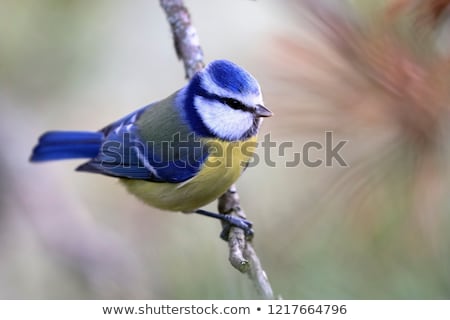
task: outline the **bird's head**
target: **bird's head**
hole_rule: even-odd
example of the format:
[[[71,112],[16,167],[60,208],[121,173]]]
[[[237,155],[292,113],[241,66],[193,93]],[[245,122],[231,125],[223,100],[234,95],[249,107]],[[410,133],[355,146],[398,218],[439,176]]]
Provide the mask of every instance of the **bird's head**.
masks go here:
[[[187,119],[193,130],[198,134],[217,138],[228,141],[245,140],[256,134],[263,117],[272,117],[272,112],[264,106],[260,87],[256,79],[246,71],[232,62],[224,60],[217,60],[212,62],[205,68],[194,76],[185,89],[184,103]]]

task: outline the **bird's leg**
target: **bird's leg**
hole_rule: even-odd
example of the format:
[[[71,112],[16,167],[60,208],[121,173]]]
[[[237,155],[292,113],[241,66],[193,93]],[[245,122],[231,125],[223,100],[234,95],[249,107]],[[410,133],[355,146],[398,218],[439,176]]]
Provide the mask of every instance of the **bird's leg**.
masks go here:
[[[226,223],[222,231],[220,236],[223,240],[228,241],[228,236],[231,226],[237,227],[243,229],[246,235],[250,237],[253,235],[252,223],[245,219],[233,216],[226,214],[221,214],[215,213],[200,209],[193,212],[199,214],[206,216],[221,220],[221,221]]]

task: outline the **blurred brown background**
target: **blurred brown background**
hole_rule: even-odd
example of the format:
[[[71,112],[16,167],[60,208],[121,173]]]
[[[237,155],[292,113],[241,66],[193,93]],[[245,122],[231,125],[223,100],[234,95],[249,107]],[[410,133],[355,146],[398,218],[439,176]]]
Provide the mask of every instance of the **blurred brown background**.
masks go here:
[[[233,60],[254,74],[263,88],[266,103],[277,115],[263,123],[262,134],[270,133],[274,142],[292,141],[295,148],[282,157],[272,150],[275,168],[263,163],[247,171],[238,184],[243,206],[256,228],[255,247],[277,294],[286,299],[443,299],[450,298],[450,251],[448,113],[450,102],[446,1],[429,1],[437,6],[419,6],[417,1],[245,1],[186,1],[198,30],[207,61],[222,58]],[[3,0],[0,15],[0,134],[1,150],[0,189],[0,298],[81,299],[223,299],[256,298],[251,283],[229,265],[227,245],[218,238],[220,224],[202,217],[163,212],[144,205],[126,192],[113,178],[73,172],[80,160],[30,165],[28,157],[41,132],[52,129],[95,130],[143,105],[167,96],[185,83],[183,67],[175,57],[169,27],[157,1],[109,1]],[[324,142],[325,131],[333,131],[333,140],[349,140],[342,151],[348,167],[337,166],[310,168],[303,164],[288,169],[285,164],[308,141]],[[312,160],[324,153],[311,153]]]

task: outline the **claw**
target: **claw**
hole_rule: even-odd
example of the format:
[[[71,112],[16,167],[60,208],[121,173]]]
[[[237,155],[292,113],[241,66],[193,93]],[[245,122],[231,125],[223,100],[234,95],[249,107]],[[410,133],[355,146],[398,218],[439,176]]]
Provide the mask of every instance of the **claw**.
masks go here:
[[[231,226],[237,227],[241,229],[245,232],[246,239],[253,239],[254,232],[252,228],[253,224],[249,221],[245,219],[229,215],[221,214],[214,213],[200,209],[199,209],[194,212],[196,213],[218,219],[225,222],[225,224],[220,235],[220,238],[226,241],[228,241]]]
[[[250,221],[237,217],[236,217],[229,215],[223,215],[223,220],[228,222],[232,225],[236,227],[238,227],[244,230],[245,231],[251,229],[253,225]]]
[[[231,223],[225,223],[222,230],[220,234],[220,238],[225,241],[228,241],[229,239],[229,234],[232,226],[238,227],[242,229],[243,229],[244,232],[247,240],[251,240],[252,239],[254,235],[254,231],[251,227],[247,228],[242,228],[238,226],[230,224]],[[250,221],[249,224],[251,225]]]

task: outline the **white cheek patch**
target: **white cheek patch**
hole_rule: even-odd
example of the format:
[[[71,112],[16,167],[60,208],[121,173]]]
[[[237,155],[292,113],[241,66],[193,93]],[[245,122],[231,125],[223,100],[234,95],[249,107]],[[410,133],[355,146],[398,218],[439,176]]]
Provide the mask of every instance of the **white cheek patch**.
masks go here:
[[[264,105],[263,100],[261,94],[251,95],[243,95],[236,93],[230,91],[225,88],[219,86],[212,80],[211,75],[204,71],[201,78],[202,83],[202,87],[210,93],[214,94],[218,96],[228,98],[232,98],[242,102],[246,105],[251,106],[255,105],[260,104]],[[258,84],[258,92],[262,92]],[[256,84],[256,79],[255,82]]]
[[[202,97],[198,96],[194,100],[194,104],[203,122],[208,129],[220,138],[228,140],[239,140],[253,125],[254,118],[251,113],[240,110],[236,110],[218,101],[211,101]]]

